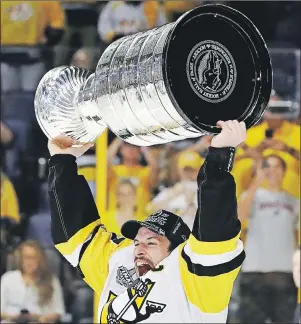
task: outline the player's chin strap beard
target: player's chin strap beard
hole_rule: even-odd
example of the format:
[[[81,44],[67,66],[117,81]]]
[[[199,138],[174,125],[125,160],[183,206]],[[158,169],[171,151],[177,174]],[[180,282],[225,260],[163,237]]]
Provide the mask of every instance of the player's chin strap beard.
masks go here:
[[[151,269],[152,272],[159,272],[163,270],[164,268],[164,266],[163,265],[159,265],[161,266]]]

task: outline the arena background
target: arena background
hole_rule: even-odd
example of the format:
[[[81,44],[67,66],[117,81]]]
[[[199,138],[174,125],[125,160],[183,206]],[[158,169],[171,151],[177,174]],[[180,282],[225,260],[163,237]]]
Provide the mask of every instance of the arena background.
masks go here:
[[[46,255],[48,272],[57,277],[62,288],[64,310],[61,322],[91,323],[93,319],[93,300],[97,303],[97,297],[81,279],[77,272],[68,265],[53,248],[50,232],[50,219],[47,189],[47,139],[38,126],[34,113],[34,94],[40,78],[53,67],[66,64],[94,70],[98,60],[108,44],[121,36],[147,29],[176,20],[181,14],[195,6],[211,2],[202,0],[190,1],[147,0],[141,1],[1,1],[1,276],[1,308],[10,303],[8,295],[18,294],[17,283],[4,284],[5,274],[20,269],[19,251],[20,244],[30,239],[38,242]],[[193,170],[198,168],[204,159],[210,138],[183,141],[141,149],[124,145],[110,132],[105,132],[97,141],[95,147],[78,160],[79,172],[84,175],[89,183],[99,210],[108,229],[119,231],[120,226],[115,215],[126,218],[144,217],[155,207],[171,209],[188,218],[193,213],[192,198],[189,203],[175,185],[186,179],[181,170]],[[237,183],[237,198],[249,189],[256,175],[255,167],[264,156],[272,153],[282,157],[288,166],[282,186],[298,205],[300,196],[300,89],[301,1],[219,1],[243,12],[255,23],[267,42],[273,65],[273,95],[268,109],[271,119],[278,121],[268,124],[265,119],[249,131],[246,145],[238,149],[233,174]],[[293,261],[289,270],[284,265],[288,253],[291,261],[294,253],[277,244],[272,254],[265,256],[259,247],[258,254],[265,264],[257,266],[254,277],[237,278],[230,306],[228,323],[288,322],[293,321],[296,305],[300,302],[295,285],[284,281],[292,280]],[[291,237],[290,231],[294,231],[294,237],[298,240],[299,224],[295,225],[294,230],[287,226],[279,230],[279,223],[268,215],[271,211],[267,210],[268,224],[265,218],[253,231],[252,239],[262,239],[262,247],[278,234],[281,242]],[[181,202],[172,204],[165,196],[178,197]],[[244,225],[243,239],[248,240],[248,221]],[[268,144],[261,150],[257,149],[266,139]],[[300,267],[300,260],[298,256],[294,264],[295,268]],[[255,300],[261,294],[262,301]],[[23,310],[27,305],[24,300]]]

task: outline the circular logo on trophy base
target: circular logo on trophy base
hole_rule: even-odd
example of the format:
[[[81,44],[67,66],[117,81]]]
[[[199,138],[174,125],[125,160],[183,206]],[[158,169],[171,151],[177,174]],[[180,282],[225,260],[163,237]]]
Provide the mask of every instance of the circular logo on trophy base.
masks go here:
[[[236,66],[233,58],[229,51],[221,44],[214,41],[206,40],[195,45],[189,54],[186,67],[186,71],[189,82],[194,92],[202,99],[211,103],[218,103],[223,101],[229,97],[235,87],[237,76]]]

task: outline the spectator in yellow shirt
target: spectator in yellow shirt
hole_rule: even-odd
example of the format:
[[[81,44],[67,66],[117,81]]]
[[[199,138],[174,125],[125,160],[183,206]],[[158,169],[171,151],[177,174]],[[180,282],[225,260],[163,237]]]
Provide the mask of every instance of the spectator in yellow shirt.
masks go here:
[[[1,1],[1,82],[2,92],[15,91],[35,91],[37,85],[44,73],[44,68],[42,52],[44,46],[53,46],[57,44],[63,36],[64,28],[64,13],[58,1]]]
[[[1,173],[1,208],[0,206],[1,214],[1,222],[5,219],[9,220],[10,223],[17,224],[20,222],[19,208],[18,199],[13,185],[7,176],[2,172]]]
[[[1,260],[1,274],[6,266],[5,262],[6,258],[5,253],[7,248],[11,242],[11,231],[15,225],[20,224],[19,206],[18,199],[13,185],[7,176],[1,171],[1,197],[0,216],[1,214],[0,223],[0,235],[1,255],[3,256],[3,260]]]
[[[129,180],[123,180],[118,183],[116,190],[116,208],[111,209],[107,211],[104,215],[101,215],[101,219],[106,228],[110,232],[115,233],[119,236],[121,235],[120,230],[121,226],[128,220],[133,220],[144,221],[147,215],[143,213],[137,213],[137,193],[136,186]]]
[[[247,134],[247,138],[244,145],[239,149],[237,151],[236,159],[232,173],[235,178],[237,186],[237,194],[239,197],[244,190],[248,187],[253,176],[254,170],[254,161],[259,160],[262,156],[266,156],[271,154],[275,154],[283,158],[287,165],[287,172],[285,176],[283,185],[284,189],[293,195],[298,198],[300,197],[299,178],[300,171],[299,167],[300,159],[300,126],[292,122],[285,120],[281,114],[272,113],[268,108],[264,115],[264,119],[262,123],[248,130]],[[281,99],[276,95],[271,98],[271,102],[280,100]]]
[[[117,201],[116,199],[117,185],[122,180],[129,180],[137,187],[137,213],[144,213],[146,205],[150,201],[153,188],[157,185],[158,169],[158,165],[157,161],[152,153],[152,148],[143,148],[124,142],[121,139],[117,138],[110,144],[108,151],[108,178],[109,200],[109,209],[115,209]],[[147,162],[147,166],[142,166],[139,162],[142,154]],[[121,159],[116,163],[117,152],[120,152]]]

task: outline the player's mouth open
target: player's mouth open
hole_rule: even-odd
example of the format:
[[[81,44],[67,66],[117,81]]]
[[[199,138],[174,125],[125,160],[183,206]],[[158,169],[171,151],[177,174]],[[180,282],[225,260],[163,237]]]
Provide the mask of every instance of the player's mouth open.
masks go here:
[[[150,270],[151,270],[151,265],[148,263],[143,262],[145,261],[137,261],[136,264],[136,266],[139,276],[143,276],[144,275]]]

